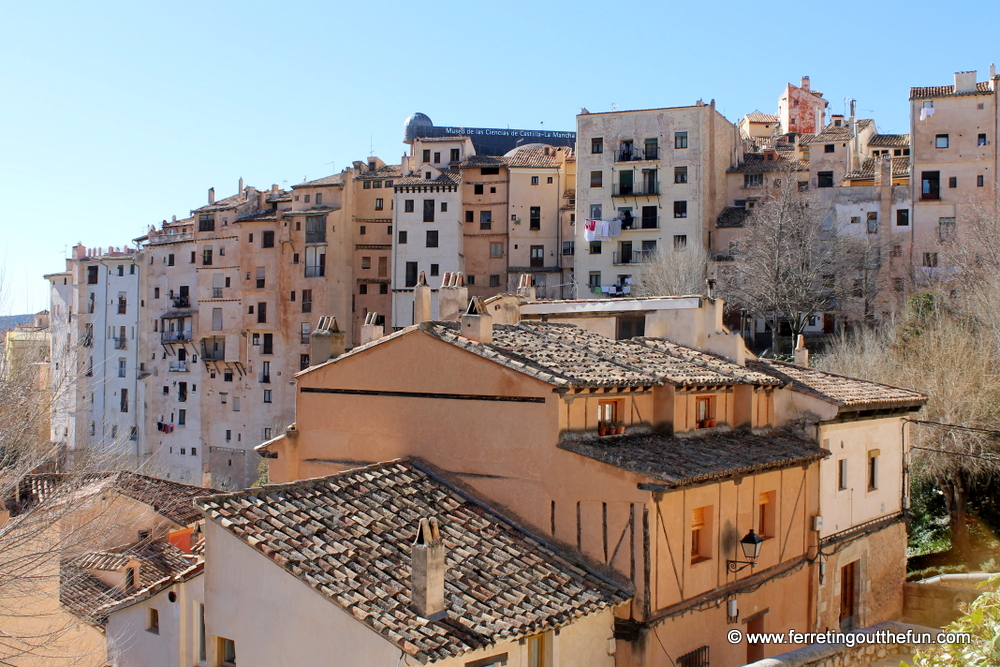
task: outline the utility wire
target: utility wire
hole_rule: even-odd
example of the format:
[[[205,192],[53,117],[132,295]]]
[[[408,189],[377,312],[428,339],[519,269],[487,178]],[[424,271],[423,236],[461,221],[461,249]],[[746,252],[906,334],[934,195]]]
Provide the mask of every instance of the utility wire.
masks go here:
[[[953,429],[987,433],[992,435],[996,435],[1000,436],[1000,430],[990,429],[953,424],[932,421],[904,418],[904,420],[913,423],[936,426]]]

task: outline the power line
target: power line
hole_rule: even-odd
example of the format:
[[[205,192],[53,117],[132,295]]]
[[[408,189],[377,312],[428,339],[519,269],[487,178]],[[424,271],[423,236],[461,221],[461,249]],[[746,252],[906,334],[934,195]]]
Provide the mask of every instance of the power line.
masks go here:
[[[982,428],[932,421],[904,418],[904,420],[913,423],[936,426],[958,430],[963,430],[986,433],[994,435],[1000,436],[1000,430]]]
[[[992,456],[987,456],[950,451],[917,446],[912,446],[909,448],[932,452],[939,454],[972,458],[990,461],[993,462],[1000,462],[1000,457],[994,455]]]

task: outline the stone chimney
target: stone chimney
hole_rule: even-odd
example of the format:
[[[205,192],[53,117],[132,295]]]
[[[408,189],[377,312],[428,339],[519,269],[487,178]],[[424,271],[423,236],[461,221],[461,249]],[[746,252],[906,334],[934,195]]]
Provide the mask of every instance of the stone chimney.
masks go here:
[[[208,204],[211,205],[215,203],[215,192],[214,187],[208,189]]]
[[[466,309],[468,304],[468,289],[465,285],[463,272],[452,272],[444,275],[438,295],[438,320],[457,320]]]
[[[242,177],[239,179],[238,186],[238,193],[243,193],[244,191],[244,180]]]
[[[445,551],[441,540],[438,520],[433,517],[429,519],[420,519],[416,537],[411,554],[411,593],[412,609],[421,616],[430,620],[438,620],[446,616],[444,592],[445,574]]]
[[[427,283],[425,272],[421,271],[419,274],[418,281],[414,289],[414,323],[418,323],[431,320],[431,289]]]
[[[974,71],[956,72],[954,76],[954,93],[968,93],[975,92],[976,88],[976,83],[977,71],[973,70]]]
[[[805,346],[804,335],[798,334],[796,347],[794,350],[794,364],[803,367],[809,367],[809,351]]]
[[[806,91],[810,91],[810,76],[801,76],[800,88]]]
[[[996,65],[991,63],[989,70],[989,74],[991,80],[992,79],[996,77]]]
[[[492,317],[480,297],[473,297],[470,301],[467,309],[460,319],[460,335],[477,342],[484,343],[492,343],[493,323]]]
[[[361,328],[360,337],[360,344],[362,345],[380,338],[384,335],[384,325],[377,324],[378,318],[378,313],[374,311],[367,313],[365,321]]]
[[[279,191],[278,185],[276,184],[272,184],[271,189],[271,194],[274,196],[278,195]]]
[[[317,365],[339,356],[345,352],[345,333],[340,331],[335,317],[325,316],[320,318],[318,326],[310,335],[310,365]]]

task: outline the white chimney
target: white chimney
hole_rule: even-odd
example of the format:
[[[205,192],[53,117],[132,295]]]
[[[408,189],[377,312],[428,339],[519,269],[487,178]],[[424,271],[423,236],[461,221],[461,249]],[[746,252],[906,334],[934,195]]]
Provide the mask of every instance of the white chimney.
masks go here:
[[[966,93],[975,92],[976,88],[976,83],[977,71],[973,70],[974,71],[956,72],[955,75],[954,93]]]
[[[470,301],[467,309],[460,319],[460,335],[477,342],[492,344],[493,323],[492,318],[480,297],[473,297]]]
[[[797,344],[794,353],[794,364],[803,367],[809,367],[809,350],[805,347],[804,336],[800,333],[797,338]]]
[[[431,320],[431,289],[427,283],[425,272],[421,271],[419,275],[417,284],[414,288],[414,324]]]
[[[420,519],[416,537],[411,554],[411,593],[412,609],[421,616],[430,620],[438,620],[446,616],[444,593],[445,573],[445,553],[441,538],[437,518]]]
[[[238,189],[238,193],[242,193],[244,190],[244,179],[241,177],[239,180]]]
[[[215,192],[214,187],[208,189],[208,204],[210,205],[215,203]]]

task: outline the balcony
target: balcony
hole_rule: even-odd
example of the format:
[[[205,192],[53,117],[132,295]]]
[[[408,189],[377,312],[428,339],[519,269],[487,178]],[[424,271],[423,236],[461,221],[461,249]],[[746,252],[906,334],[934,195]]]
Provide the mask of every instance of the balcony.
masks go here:
[[[213,337],[211,338],[203,338],[201,342],[201,347],[202,359],[206,361],[225,361],[225,337]]]
[[[615,162],[626,162],[651,161],[659,159],[659,146],[648,146],[636,148],[620,150],[615,153]]]
[[[634,217],[627,221],[623,218],[622,225],[622,231],[629,231],[659,229],[659,216],[643,216],[642,218]]]
[[[192,330],[182,330],[180,331],[165,331],[161,333],[161,343],[187,342],[192,340]]]
[[[617,184],[613,185],[612,192],[612,197],[647,196],[659,196],[659,183],[634,183],[632,184]]]
[[[127,338],[123,337],[113,337],[114,345],[115,349],[122,350],[127,349]]]
[[[93,339],[92,335],[87,335],[83,337],[82,346],[85,347],[92,347],[93,345]]]
[[[176,296],[171,298],[173,308],[177,309],[190,308],[190,300],[189,296]]]
[[[305,278],[316,277],[321,277],[325,275],[325,266],[322,265],[318,266],[305,266]]]
[[[168,367],[168,372],[188,372],[189,370],[187,361],[170,361]]]
[[[212,287],[212,299],[218,299],[223,298],[223,288],[219,287]]]
[[[258,371],[258,383],[271,383],[271,378],[270,374],[263,371]]]
[[[127,314],[127,302],[119,298],[117,306],[117,314]]]
[[[650,251],[617,251],[613,253],[613,263],[616,265],[642,264],[652,262],[656,251]]]

